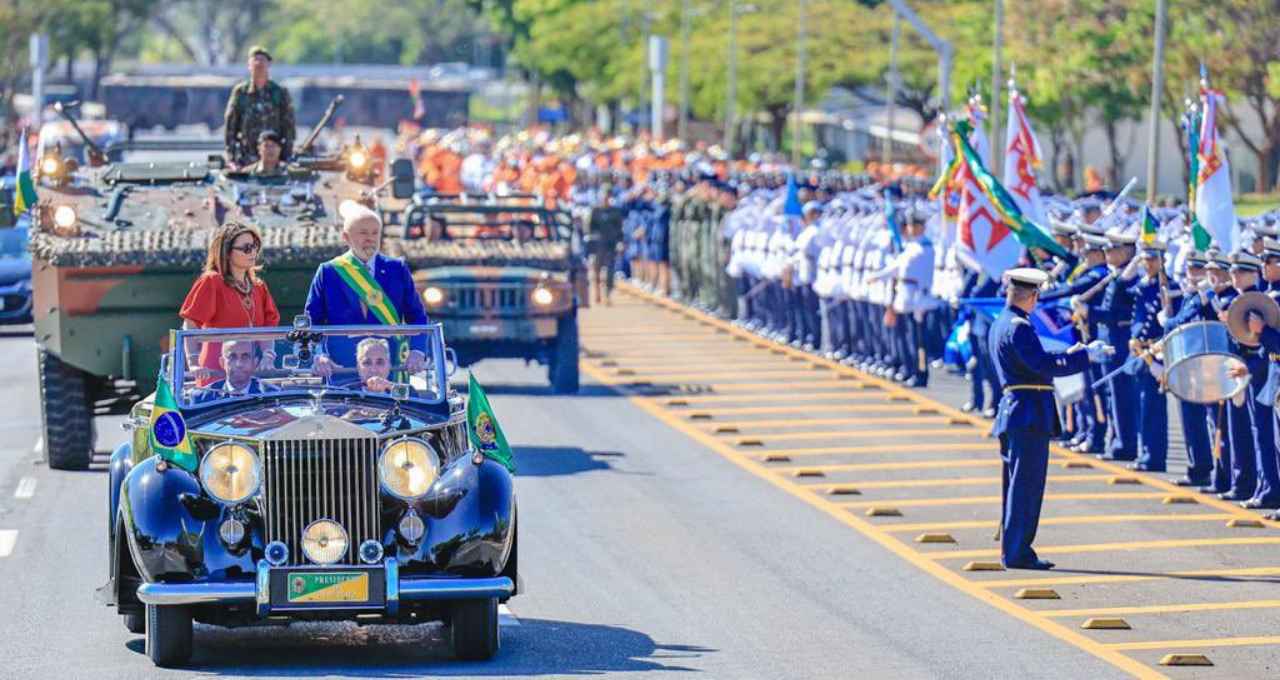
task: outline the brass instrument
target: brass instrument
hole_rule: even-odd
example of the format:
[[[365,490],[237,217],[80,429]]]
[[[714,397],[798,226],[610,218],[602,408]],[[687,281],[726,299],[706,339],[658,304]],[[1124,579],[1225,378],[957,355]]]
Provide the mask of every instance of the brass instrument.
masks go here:
[[[1232,337],[1241,344],[1253,347],[1260,345],[1259,339],[1249,331],[1248,316],[1251,312],[1261,314],[1265,325],[1280,331],[1280,304],[1266,294],[1258,291],[1250,291],[1239,295],[1228,306],[1226,323]]]

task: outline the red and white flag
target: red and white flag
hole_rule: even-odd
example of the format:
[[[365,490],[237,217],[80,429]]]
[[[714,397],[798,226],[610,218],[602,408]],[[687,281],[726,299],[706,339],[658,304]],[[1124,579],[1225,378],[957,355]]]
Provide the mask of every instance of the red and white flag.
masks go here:
[[[1024,101],[1015,88],[1010,94],[1009,101],[1003,178],[1002,182],[1025,217],[1038,225],[1046,226],[1046,214],[1037,184],[1035,171],[1040,167],[1042,158],[1040,146],[1025,112]]]
[[[1021,243],[1001,218],[985,192],[981,188],[967,163],[961,163],[957,176],[960,193],[960,206],[957,228],[956,256],[970,268],[981,271],[998,280],[1004,271],[1017,266],[1024,249]]]

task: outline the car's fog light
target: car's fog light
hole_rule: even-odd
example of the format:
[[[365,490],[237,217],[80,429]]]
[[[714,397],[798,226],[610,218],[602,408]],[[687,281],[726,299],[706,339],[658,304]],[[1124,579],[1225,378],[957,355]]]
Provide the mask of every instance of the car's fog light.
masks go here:
[[[266,546],[265,551],[265,558],[271,565],[276,566],[282,565],[288,560],[289,554],[289,549],[282,541],[273,541]]]
[[[382,544],[376,540],[370,539],[363,542],[359,547],[359,556],[362,561],[369,564],[374,564],[378,562],[382,559],[384,552]]]
[[[349,541],[346,531],[336,522],[327,519],[315,521],[304,530],[302,540],[302,548],[308,559],[318,564],[332,564],[338,562],[347,552]]]
[[[425,533],[425,524],[422,519],[410,511],[399,523],[398,529],[402,538],[411,543],[416,543],[421,540]]]
[[[234,546],[239,545],[245,536],[245,525],[232,517],[222,522],[219,528],[219,533],[224,543],[230,546]]]

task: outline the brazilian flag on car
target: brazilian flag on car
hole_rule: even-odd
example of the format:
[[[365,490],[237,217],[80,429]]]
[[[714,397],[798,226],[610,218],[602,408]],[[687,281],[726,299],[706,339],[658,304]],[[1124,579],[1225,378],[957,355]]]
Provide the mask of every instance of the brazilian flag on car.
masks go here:
[[[180,412],[167,380],[161,379],[158,383],[150,421],[150,435],[152,449],[161,459],[190,472],[195,473],[198,467],[198,460],[187,434],[185,422]]]
[[[473,375],[469,376],[467,419],[470,441],[484,456],[490,458],[506,467],[513,474],[515,470],[512,451],[499,425],[483,389]]]

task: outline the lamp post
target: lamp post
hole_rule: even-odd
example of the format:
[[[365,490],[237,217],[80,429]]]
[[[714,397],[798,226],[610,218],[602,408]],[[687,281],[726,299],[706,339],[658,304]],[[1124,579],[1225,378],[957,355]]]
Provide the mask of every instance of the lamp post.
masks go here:
[[[1150,119],[1149,144],[1147,162],[1147,187],[1146,200],[1149,204],[1154,202],[1157,191],[1160,133],[1160,105],[1162,97],[1163,82],[1166,11],[1166,0],[1157,0],[1154,31],[1155,39],[1153,62],[1153,77],[1149,115]]]
[[[792,107],[793,123],[793,131],[791,161],[793,167],[799,168],[801,157],[800,148],[802,133],[802,126],[801,115],[804,102],[804,98],[807,38],[807,0],[800,0],[797,41],[797,51],[794,98]]]

